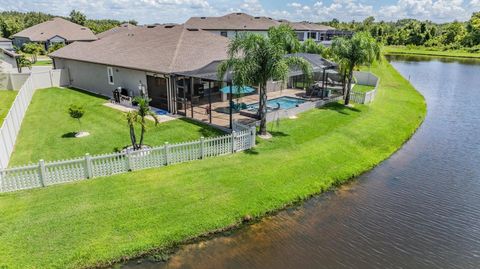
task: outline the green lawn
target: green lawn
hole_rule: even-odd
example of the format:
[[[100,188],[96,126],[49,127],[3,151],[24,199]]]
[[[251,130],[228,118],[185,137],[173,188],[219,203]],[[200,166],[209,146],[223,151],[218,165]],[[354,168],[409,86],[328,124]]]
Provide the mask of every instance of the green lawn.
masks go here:
[[[25,164],[31,162],[36,162],[40,159],[51,160],[64,159],[81,156],[87,153],[96,154],[113,152],[129,144],[129,132],[124,113],[102,105],[108,100],[94,95],[73,89],[50,88],[37,91],[34,96],[23,122],[11,160],[10,166]],[[145,138],[145,143],[151,145],[162,145],[166,142],[172,143],[198,139],[202,136],[208,137],[222,134],[218,130],[192,121],[184,120],[174,120],[154,126],[153,122],[148,121],[148,128]],[[67,112],[70,103],[84,106],[86,112],[80,124],[75,120],[70,118]],[[80,130],[90,132],[90,136],[82,138],[72,138],[72,133]]]
[[[355,84],[353,88],[353,91],[358,92],[365,93],[373,90],[376,88],[373,86],[363,85]]]
[[[372,168],[393,153],[411,136],[422,121],[426,112],[426,106],[421,95],[384,60],[379,66],[374,66],[371,70],[382,78],[375,102],[368,106],[360,105],[350,108],[335,104],[301,114],[298,119],[283,120],[273,131],[274,138],[268,141],[261,141],[253,151],[193,162],[40,189],[0,195],[0,264],[12,268],[72,268],[93,266],[141,254],[150,250],[169,248],[187,240],[217,229],[239,224],[245,215],[257,217],[318,193]]]
[[[0,90],[0,127],[3,122],[4,119],[8,113],[9,110],[18,92],[17,91],[5,90]]]
[[[51,66],[53,62],[51,61],[53,60],[37,60],[37,62],[33,63],[32,66]]]
[[[409,54],[413,55],[434,56],[448,57],[463,58],[480,58],[480,53],[473,53],[462,50],[449,50],[445,51],[433,48],[419,47],[394,46],[393,46],[387,46],[382,49],[385,54]]]

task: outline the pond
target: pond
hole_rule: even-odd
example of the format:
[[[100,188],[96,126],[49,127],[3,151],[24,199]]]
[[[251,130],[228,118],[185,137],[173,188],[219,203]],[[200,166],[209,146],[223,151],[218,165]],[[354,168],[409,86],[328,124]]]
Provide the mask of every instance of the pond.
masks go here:
[[[340,268],[480,268],[480,61],[409,57],[391,57],[390,61],[425,97],[429,106],[425,122],[409,142],[388,160],[373,170],[337,190],[312,199],[298,207],[289,209],[235,232],[229,236],[218,237],[208,241],[184,246],[166,263],[157,263],[132,261],[121,268]]]

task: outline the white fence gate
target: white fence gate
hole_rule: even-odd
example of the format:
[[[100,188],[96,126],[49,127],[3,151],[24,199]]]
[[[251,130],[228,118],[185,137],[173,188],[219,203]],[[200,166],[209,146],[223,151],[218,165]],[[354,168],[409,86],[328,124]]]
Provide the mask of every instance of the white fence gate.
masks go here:
[[[375,88],[373,90],[366,92],[356,92],[352,90],[350,94],[350,100],[356,103],[363,104],[367,104],[372,102],[375,98],[380,79],[376,76],[373,74],[369,72],[360,72],[355,71],[354,73],[355,79],[357,84],[361,85],[365,85],[372,86]]]
[[[36,89],[59,86],[63,86],[68,80],[68,73],[62,70],[50,70],[30,74],[25,77],[26,74],[11,74],[11,80],[25,79],[11,107],[0,128],[0,169],[8,167],[9,160],[14,148],[15,142],[23,120],[34,93]]]
[[[231,134],[210,138],[203,138],[195,141],[173,144],[166,144],[162,146],[148,149],[91,156],[87,153],[84,157],[67,160],[47,162],[42,160],[37,164],[5,169],[0,169],[0,192],[6,192],[43,187],[56,184],[94,178],[150,168],[158,167],[223,155],[231,154],[235,152],[249,149],[255,146],[256,128],[235,123],[235,129]]]

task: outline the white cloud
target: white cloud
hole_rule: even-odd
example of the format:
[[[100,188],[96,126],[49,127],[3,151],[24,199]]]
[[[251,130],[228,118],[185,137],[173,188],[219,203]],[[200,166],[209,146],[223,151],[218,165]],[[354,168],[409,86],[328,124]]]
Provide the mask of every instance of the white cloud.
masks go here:
[[[392,4],[384,4],[380,1],[372,0],[318,0],[314,3],[303,0],[294,0],[286,4],[280,2],[263,0],[102,0],[0,0],[0,10],[39,11],[60,15],[67,16],[72,9],[76,9],[85,13],[90,18],[110,18],[122,20],[134,19],[142,23],[165,22],[182,22],[192,16],[216,16],[225,14],[229,12],[244,12],[252,14],[299,21],[326,21],[335,18],[346,21],[354,20],[358,21],[370,16],[374,16],[379,20],[395,20],[403,18],[429,19],[435,21],[467,20],[475,9],[480,9],[480,0],[398,0]]]

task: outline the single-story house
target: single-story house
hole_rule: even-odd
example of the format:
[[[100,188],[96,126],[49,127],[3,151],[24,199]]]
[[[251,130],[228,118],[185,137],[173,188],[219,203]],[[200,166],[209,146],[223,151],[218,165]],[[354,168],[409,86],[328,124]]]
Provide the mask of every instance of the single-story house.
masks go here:
[[[0,49],[12,49],[13,47],[12,42],[13,41],[7,38],[1,37],[0,37]]]
[[[33,26],[13,35],[13,45],[20,48],[26,43],[33,42],[39,43],[44,45],[46,50],[52,45],[56,43],[61,43],[67,45],[76,41],[93,41],[98,39],[93,32],[88,28],[84,26],[76,24],[62,18],[55,18]]]
[[[329,26],[307,22],[291,22],[287,20],[276,20],[269,17],[259,16],[253,16],[243,13],[233,13],[218,17],[192,17],[184,24],[188,28],[193,28],[205,30],[220,35],[230,38],[234,37],[239,33],[248,32],[266,35],[269,28],[285,24],[290,25],[296,33],[299,41],[304,41],[308,39],[312,39],[318,42],[327,43],[336,36],[342,36],[352,34],[349,32],[336,30],[335,28]]]
[[[93,42],[77,42],[55,51],[49,55],[53,60],[55,69],[64,69],[68,70],[71,86],[109,97],[113,97],[113,91],[120,88],[131,97],[146,94],[152,99],[151,105],[175,114],[180,110],[184,99],[194,95],[201,95],[206,87],[215,87],[210,82],[207,86],[200,81],[191,77],[182,76],[178,74],[203,67],[213,62],[228,59],[227,50],[230,39],[201,30],[187,28],[182,25],[164,25],[153,27],[135,27],[107,35]],[[214,85],[218,89],[222,85]]]

